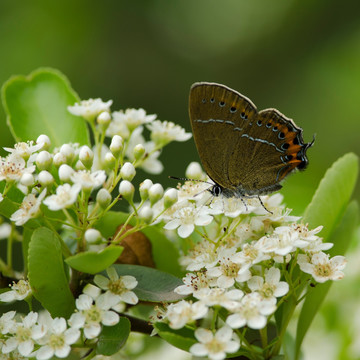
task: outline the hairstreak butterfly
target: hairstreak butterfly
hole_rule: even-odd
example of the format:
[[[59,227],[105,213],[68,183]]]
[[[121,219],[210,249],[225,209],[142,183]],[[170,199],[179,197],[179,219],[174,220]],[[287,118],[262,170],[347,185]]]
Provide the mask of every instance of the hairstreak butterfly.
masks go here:
[[[215,197],[221,194],[226,198],[235,197],[241,198],[256,197],[276,191],[281,188],[280,182],[295,169],[304,170],[309,162],[306,155],[307,149],[313,145],[314,141],[307,143],[303,142],[302,129],[291,120],[275,109],[267,109],[258,111],[252,101],[239,93],[223,85],[212,83],[200,82],[192,85],[189,98],[189,109],[191,124],[195,142],[200,159],[207,174],[215,183],[210,191]]]

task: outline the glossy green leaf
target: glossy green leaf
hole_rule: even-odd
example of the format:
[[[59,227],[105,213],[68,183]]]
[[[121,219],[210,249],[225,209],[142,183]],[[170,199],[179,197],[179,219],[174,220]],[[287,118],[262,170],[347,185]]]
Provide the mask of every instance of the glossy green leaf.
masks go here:
[[[123,345],[125,344],[130,333],[130,321],[124,317],[120,317],[119,323],[113,326],[103,326],[102,330],[98,338],[96,349],[97,354],[105,355],[110,356],[118,352]]]
[[[325,284],[317,284],[314,289],[313,287],[307,295],[298,320],[296,338],[296,352],[300,351],[302,342],[314,318],[326,296],[333,282],[328,280]],[[353,237],[354,232],[358,225],[359,221],[359,205],[354,201],[349,204],[349,205],[341,222],[332,234],[328,241],[335,244],[333,248],[328,252],[332,255],[330,256],[340,255],[344,255],[350,244]]]
[[[197,342],[197,341],[194,335],[194,331],[187,328],[183,328],[178,330],[171,329],[167,324],[163,323],[155,323],[154,326],[158,333],[158,335],[170,344],[178,348],[188,352],[191,346]]]
[[[78,271],[91,274],[95,274],[100,272],[104,270],[113,264],[117,259],[123,251],[123,247],[119,246],[109,246],[104,249],[98,252],[91,251],[79,253],[73,256],[68,257],[65,261],[69,266]]]
[[[172,242],[155,226],[150,226],[141,231],[150,241],[152,245],[153,258],[157,269],[170,273],[176,276],[181,276],[182,272],[178,260],[179,255],[178,251]],[[110,211],[98,222],[94,226],[99,229],[104,237],[109,238],[113,236],[118,226],[125,222],[129,215],[125,213],[117,212],[112,212]],[[135,222],[130,222],[130,225],[134,226]]]
[[[28,251],[28,277],[35,297],[42,304],[44,308],[48,310],[53,317],[63,317],[68,318],[74,310],[75,306],[75,302],[69,287],[67,278],[65,273],[60,242],[56,235],[48,228],[41,227],[35,230],[31,238]]]
[[[136,265],[113,264],[119,276],[128,275],[134,276],[138,282],[137,287],[133,290],[139,298],[141,300],[155,302],[170,302],[182,299],[184,296],[179,295],[173,291],[178,285],[183,285],[182,280],[172,275],[152,268]]]
[[[325,226],[320,234],[326,241],[341,219],[349,202],[350,198],[355,186],[358,174],[358,158],[354,153],[349,153],[338,159],[328,170],[320,183],[312,199],[303,216],[303,222],[309,224],[309,228],[314,228],[320,225]]]
[[[45,134],[49,136],[52,143],[52,147],[58,147],[65,143],[71,143],[90,144],[87,126],[85,122],[82,118],[72,115],[67,109],[67,107],[79,101],[79,97],[72,88],[67,78],[62,73],[53,69],[46,68],[36,70],[28,76],[15,76],[9,79],[4,85],[2,89],[2,99],[5,110],[7,114],[7,122],[16,141],[20,141],[35,140],[41,134]]]

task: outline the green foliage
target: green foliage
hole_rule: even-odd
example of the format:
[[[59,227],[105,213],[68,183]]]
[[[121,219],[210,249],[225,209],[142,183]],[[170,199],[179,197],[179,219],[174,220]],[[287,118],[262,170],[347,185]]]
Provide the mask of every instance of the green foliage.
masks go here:
[[[120,317],[119,323],[113,326],[104,326],[98,340],[96,348],[96,353],[103,355],[110,356],[118,352],[124,344],[125,344],[130,333],[130,321],[124,317]]]
[[[145,228],[141,231],[150,241],[152,245],[153,256],[157,269],[181,277],[182,273],[178,260],[179,254],[173,243],[155,226]],[[109,238],[114,235],[118,226],[124,224],[128,217],[128,214],[120,212],[110,211],[96,223],[95,227],[102,233],[104,237]],[[130,221],[130,225],[134,226],[137,220],[133,219],[133,221]]]
[[[30,241],[28,253],[28,277],[35,297],[50,313],[54,317],[63,317],[68,318],[73,312],[75,308],[75,304],[74,299],[70,290],[67,277],[65,273],[62,256],[61,245],[58,238],[54,232],[47,228],[42,227],[35,230]]]
[[[52,143],[52,147],[59,147],[64,143],[70,143],[90,144],[88,131],[84,120],[69,113],[66,107],[79,101],[79,97],[71,87],[69,81],[63,74],[56,70],[52,69],[39,69],[27,76],[14,76],[5,83],[2,89],[2,99],[4,108],[7,114],[7,122],[16,141],[36,140],[39,135],[44,134],[48,135]]]
[[[114,264],[113,266],[116,270],[119,276],[126,275],[132,275],[138,280],[138,284],[134,291],[140,300],[155,302],[170,302],[179,300],[183,298],[183,296],[176,294],[173,289],[183,284],[180,279],[168,273],[147,267],[135,265],[130,265]]]
[[[171,329],[167,324],[163,323],[155,323],[154,326],[157,331],[158,335],[172,345],[176,347],[185,351],[189,351],[190,347],[197,342],[194,335],[194,331],[188,328],[184,328],[177,330]]]
[[[88,251],[79,253],[75,255],[67,257],[65,261],[69,266],[78,271],[90,274],[95,274],[100,272],[104,270],[113,264],[117,259],[123,251],[123,247],[119,246],[107,246],[106,248],[98,252],[92,251]]]

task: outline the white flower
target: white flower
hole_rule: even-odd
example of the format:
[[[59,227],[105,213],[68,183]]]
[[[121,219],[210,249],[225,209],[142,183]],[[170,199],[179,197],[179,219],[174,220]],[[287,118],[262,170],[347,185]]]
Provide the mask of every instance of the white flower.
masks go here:
[[[32,218],[35,218],[40,215],[40,206],[46,194],[46,189],[44,189],[36,199],[36,195],[32,193],[26,196],[25,197],[22,202],[19,209],[12,214],[10,218],[11,221],[15,222],[15,225],[20,226],[24,224]]]
[[[15,331],[15,327],[16,323],[13,319],[16,313],[15,311],[9,311],[5,313],[0,317],[0,334],[4,335],[12,332]]]
[[[226,353],[233,353],[237,351],[240,347],[240,343],[238,339],[233,340],[233,332],[227,325],[217,330],[214,335],[210,330],[202,328],[195,329],[195,336],[199,342],[199,343],[192,345],[189,350],[194,356],[201,357],[207,356],[209,359],[216,360],[221,360],[226,358]]]
[[[265,277],[265,283],[263,277],[258,276],[254,276],[247,282],[250,289],[253,292],[257,291],[265,300],[269,300],[276,301],[275,297],[280,297],[285,295],[289,290],[289,284],[283,281],[280,281],[280,276],[281,276],[279,268],[272,267],[266,272]]]
[[[273,252],[278,255],[284,256],[294,251],[298,248],[303,248],[307,246],[308,242],[299,238],[299,233],[289,226],[278,226],[270,236],[265,236],[261,238],[258,242],[260,246],[262,251],[266,253]]]
[[[17,155],[10,154],[6,158],[0,157],[0,181],[5,180],[8,182],[16,181],[20,181],[22,176],[27,173],[31,174],[35,171],[35,167],[36,166],[32,165],[27,168],[25,160],[21,157]]]
[[[173,219],[168,222],[164,227],[165,229],[170,230],[178,229],[177,232],[180,237],[185,238],[191,235],[195,229],[195,225],[200,226],[209,225],[213,218],[209,214],[208,209],[204,207],[200,208],[196,208],[194,204],[190,203],[187,203],[187,206],[182,207],[176,211],[173,215]]]
[[[103,296],[99,296],[96,298],[94,304],[94,299],[90,296],[86,294],[81,294],[77,300],[76,298],[76,306],[79,312],[72,314],[68,322],[69,322],[70,326],[76,329],[83,328],[84,330],[84,336],[88,339],[92,339],[98,336],[101,330],[101,324],[108,326],[116,325],[119,321],[119,315],[113,311],[109,311],[110,305]]]
[[[34,347],[34,342],[38,339],[45,335],[45,331],[40,325],[36,325],[38,314],[31,311],[21,322],[16,324],[12,332],[12,336],[7,339],[1,350],[5,354],[9,353],[17,349],[21,355],[26,357],[33,351]]]
[[[39,150],[43,147],[44,144],[42,143],[34,145],[33,146],[34,141],[30,141],[26,142],[21,142],[17,143],[14,145],[14,149],[5,147],[3,149],[9,152],[14,156],[23,158],[24,160],[28,160],[30,156],[30,155]]]
[[[81,187],[78,183],[72,186],[66,183],[66,184],[58,186],[56,190],[56,195],[52,195],[46,198],[43,203],[48,206],[50,210],[55,211],[70,207],[73,203],[74,204],[81,189]]]
[[[55,355],[56,357],[60,358],[64,358],[68,356],[71,350],[70,345],[76,342],[80,336],[80,332],[78,329],[72,328],[67,329],[66,322],[64,318],[56,318],[52,320],[48,330],[47,331],[45,336],[39,340],[40,345],[42,345],[40,349],[36,351],[36,360],[44,360],[49,359]]]
[[[182,300],[182,301],[169,305],[166,312],[165,316],[169,321],[169,326],[174,329],[179,329],[183,327],[188,323],[198,319],[204,318],[208,311],[208,307],[203,303],[199,302],[193,303]]]
[[[6,239],[10,236],[12,229],[11,225],[8,223],[2,223],[0,226],[0,239]]]
[[[113,116],[113,120],[110,124],[109,129],[108,128],[110,136],[112,136],[116,134],[120,135],[124,137],[122,133],[117,133],[113,130],[116,128],[116,124],[121,129],[121,124],[125,124],[128,129],[132,131],[140,125],[149,123],[156,119],[156,114],[150,115],[146,115],[145,109],[139,108],[141,109],[126,109],[124,113],[121,109],[121,111],[111,113]],[[113,125],[113,129],[109,130],[112,125]]]
[[[88,120],[90,120],[94,118],[102,112],[105,111],[109,112],[110,111],[110,107],[112,104],[112,100],[106,101],[108,102],[104,102],[99,98],[95,99],[83,100],[79,103],[75,103],[74,106],[68,106],[68,111],[74,115],[79,116],[81,116]]]
[[[345,267],[347,260],[342,256],[335,256],[329,260],[329,255],[322,252],[318,252],[320,253],[316,253],[310,257],[303,254],[299,254],[297,260],[301,270],[306,273],[311,274],[316,281],[320,283],[326,282],[328,280],[340,280],[344,277],[344,273],[342,271]]]
[[[181,265],[186,267],[187,270],[193,271],[197,271],[203,268],[209,269],[217,265],[217,255],[215,249],[215,244],[205,241],[197,243],[194,248],[185,256],[183,256],[180,260]]]
[[[308,225],[301,224],[297,224],[296,223],[292,224],[292,228],[293,227],[296,232],[297,230],[298,235],[301,240],[305,240],[311,242],[316,240],[320,238],[314,234],[316,234],[320,232],[322,230],[323,226],[319,226],[316,228],[312,230],[309,230],[307,226]]]
[[[151,133],[151,138],[156,145],[163,146],[167,144],[172,141],[177,141],[181,142],[186,141],[191,138],[192,134],[190,133],[186,133],[184,129],[180,125],[176,125],[172,122],[156,120],[146,126]]]
[[[195,200],[199,204],[203,204],[203,203],[208,201],[212,196],[210,194],[207,190],[211,189],[212,185],[212,184],[205,181],[186,181],[179,189],[179,202],[182,200]]]
[[[220,288],[213,288],[211,289],[207,288],[203,288],[193,294],[193,296],[199,300],[203,303],[208,306],[214,306],[219,305],[229,310],[231,310],[237,307],[239,303],[238,303],[244,295],[243,291],[236,289],[228,290]]]
[[[229,288],[235,284],[235,280],[240,283],[246,281],[251,278],[251,274],[249,270],[248,271],[248,266],[242,266],[238,263],[236,263],[232,260],[236,249],[235,247],[229,248],[225,248],[223,247],[218,250],[218,262],[219,266],[213,267],[208,270],[207,275],[210,277],[217,277],[217,286],[224,288]]]
[[[74,184],[79,184],[83,190],[87,191],[91,191],[103,185],[106,179],[106,175],[104,170],[100,170],[92,172],[85,170],[82,170],[75,172],[71,175],[71,179]]]
[[[14,281],[11,287],[12,291],[3,292],[0,296],[0,301],[5,302],[20,301],[26,298],[30,295],[32,291],[29,282],[25,280],[19,280],[16,284]]]
[[[270,259],[270,256],[262,251],[262,245],[258,242],[260,241],[255,241],[249,244],[244,244],[244,245],[241,251],[233,255],[232,260],[233,262],[238,263],[245,267],[249,268],[253,265],[263,261],[266,260]]]
[[[210,206],[212,210],[211,213],[214,214],[223,214],[228,217],[232,218],[236,218],[241,214],[248,213],[252,212],[255,208],[255,207],[249,204],[245,205],[243,201],[239,198],[234,197],[230,198],[226,198],[222,196],[215,198],[212,202]]]
[[[317,238],[317,239],[312,241],[305,247],[302,249],[307,253],[317,253],[322,251],[326,251],[332,248],[335,245],[332,243],[323,243],[322,238]]]
[[[140,163],[140,167],[147,172],[153,174],[160,174],[163,170],[163,165],[158,159],[160,154],[160,150],[155,150],[156,146],[154,142],[150,141],[147,143],[142,135],[143,127],[139,126],[133,131],[130,139],[128,143],[126,154],[129,160],[135,161],[134,148],[140,144],[145,148],[145,153],[146,155]]]
[[[271,314],[276,310],[276,304],[272,301],[264,301],[259,293],[254,292],[244,296],[241,301],[236,308],[232,309],[233,314],[229,315],[226,322],[229,326],[236,329],[242,327],[246,325],[253,329],[261,329],[265,327],[267,323],[267,316]]]
[[[102,290],[107,290],[105,294],[107,296],[116,304],[122,301],[129,304],[134,305],[139,301],[135,293],[131,290],[135,288],[138,283],[135,277],[127,275],[119,277],[114,267],[111,267],[107,269],[108,278],[102,275],[95,275],[94,280],[95,284],[99,286]]]
[[[206,271],[200,271],[196,273],[187,273],[185,277],[182,280],[184,284],[179,286],[174,289],[174,292],[181,295],[190,295],[203,288],[209,288],[209,286],[214,285],[213,281],[208,278],[207,273]]]

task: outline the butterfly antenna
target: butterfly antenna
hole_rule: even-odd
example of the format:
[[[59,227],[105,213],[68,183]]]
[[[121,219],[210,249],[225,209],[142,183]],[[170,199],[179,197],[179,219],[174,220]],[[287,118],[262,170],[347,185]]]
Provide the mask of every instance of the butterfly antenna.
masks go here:
[[[196,179],[184,178],[182,177],[168,176],[168,178],[177,180],[186,181],[192,181],[206,183],[213,186],[215,184],[202,180]]]

